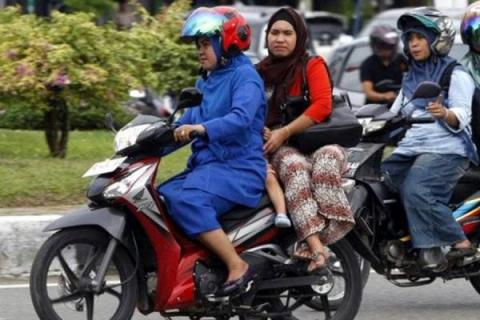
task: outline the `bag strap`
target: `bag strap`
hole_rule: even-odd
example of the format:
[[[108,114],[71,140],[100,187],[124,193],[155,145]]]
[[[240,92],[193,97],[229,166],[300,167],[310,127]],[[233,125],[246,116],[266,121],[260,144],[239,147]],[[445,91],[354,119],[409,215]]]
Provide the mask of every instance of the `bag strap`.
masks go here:
[[[307,60],[306,58],[303,63],[302,72],[302,86],[301,84],[303,96],[307,101],[307,98],[309,102],[310,98],[310,95],[308,85],[307,74],[306,76],[308,62],[313,58],[318,57],[316,56],[309,56]],[[331,91],[333,92],[333,83],[331,75],[328,66],[322,58],[321,60],[323,65],[324,65],[330,84]]]
[[[457,61],[451,61],[444,71],[440,79],[439,84],[444,92],[445,90],[448,95],[448,92],[450,84],[452,74],[455,68],[456,67],[460,65]]]

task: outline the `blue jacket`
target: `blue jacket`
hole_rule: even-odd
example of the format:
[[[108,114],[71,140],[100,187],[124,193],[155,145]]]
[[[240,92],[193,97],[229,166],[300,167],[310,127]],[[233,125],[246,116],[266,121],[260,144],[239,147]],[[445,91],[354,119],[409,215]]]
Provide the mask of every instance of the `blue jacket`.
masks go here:
[[[207,78],[198,80],[196,86],[203,94],[203,100],[200,106],[189,109],[179,120],[178,124],[202,124],[206,129],[208,139],[196,139],[192,144],[192,154],[189,158],[186,171],[188,175],[184,183],[183,188],[196,188],[222,197],[239,204],[252,207],[257,205],[264,190],[266,171],[266,164],[263,154],[263,130],[266,111],[266,106],[263,83],[250,60],[242,54],[230,60],[227,66],[215,70],[209,74]]]

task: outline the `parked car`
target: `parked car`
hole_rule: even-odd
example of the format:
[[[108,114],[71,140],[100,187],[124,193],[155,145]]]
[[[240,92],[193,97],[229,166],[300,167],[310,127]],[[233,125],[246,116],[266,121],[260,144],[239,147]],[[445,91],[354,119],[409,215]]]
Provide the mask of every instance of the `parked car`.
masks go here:
[[[305,12],[304,17],[309,30],[313,48],[315,54],[320,55],[328,61],[330,58],[330,54],[335,47],[352,41],[353,37],[345,33],[348,27],[348,22],[346,17],[342,15],[324,11],[312,11],[310,12]]]
[[[334,87],[335,93],[346,92],[348,95],[353,107],[357,108],[365,104],[365,95],[362,89],[362,85],[360,81],[360,66],[363,61],[372,54],[368,37],[356,39],[347,45],[339,46],[331,55],[332,58],[329,62],[329,67]],[[453,46],[450,52],[450,56],[458,60],[468,51],[468,47],[462,43],[459,35],[457,35]],[[404,51],[401,45],[399,47],[400,52]]]
[[[375,26],[379,24],[386,24],[394,27],[395,29],[397,26],[397,21],[400,16],[405,13],[412,11],[415,7],[403,7],[405,8],[390,9],[382,12],[374,16],[362,29],[358,35],[357,38],[367,37]],[[437,8],[442,12],[448,15],[452,19],[455,26],[459,31],[462,18],[465,12],[465,9],[455,8]]]

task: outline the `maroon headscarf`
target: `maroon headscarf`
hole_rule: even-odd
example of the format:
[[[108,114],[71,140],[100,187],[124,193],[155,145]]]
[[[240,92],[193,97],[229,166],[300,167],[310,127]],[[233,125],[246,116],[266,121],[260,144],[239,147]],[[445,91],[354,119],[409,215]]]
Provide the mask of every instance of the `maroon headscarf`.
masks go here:
[[[281,118],[280,105],[284,102],[290,88],[293,84],[296,78],[301,74],[304,61],[308,58],[308,54],[306,50],[307,34],[306,26],[302,17],[292,8],[281,8],[273,14],[269,21],[266,32],[267,42],[268,45],[268,35],[272,26],[276,21],[283,20],[291,24],[296,33],[297,39],[295,48],[291,55],[287,57],[275,57],[269,50],[269,55],[259,63],[257,65],[257,69],[264,81],[267,89],[273,89],[272,96],[269,101],[269,108],[267,118],[267,125],[277,122]]]

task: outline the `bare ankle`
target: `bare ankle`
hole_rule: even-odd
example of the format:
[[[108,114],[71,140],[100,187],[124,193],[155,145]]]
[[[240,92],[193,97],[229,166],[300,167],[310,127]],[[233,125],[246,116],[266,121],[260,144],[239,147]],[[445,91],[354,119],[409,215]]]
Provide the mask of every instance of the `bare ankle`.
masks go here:
[[[229,267],[229,272],[227,280],[228,281],[236,280],[237,279],[244,275],[247,271],[249,267],[248,263],[246,263],[246,262],[242,260],[237,263],[234,264]]]

